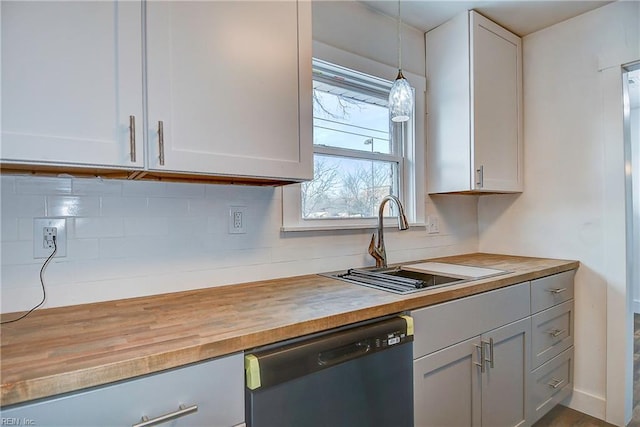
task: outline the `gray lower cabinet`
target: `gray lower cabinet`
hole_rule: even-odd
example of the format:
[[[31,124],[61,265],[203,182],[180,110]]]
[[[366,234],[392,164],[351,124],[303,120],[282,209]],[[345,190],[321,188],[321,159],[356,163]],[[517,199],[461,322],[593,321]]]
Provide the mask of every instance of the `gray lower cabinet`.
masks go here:
[[[530,382],[532,383],[529,403],[530,413],[529,418],[533,424],[556,405],[571,395],[573,388],[574,340],[574,282],[575,270],[561,273],[531,281],[532,343],[532,369]]]
[[[573,319],[574,271],[569,271],[412,311],[415,329],[414,354],[414,414],[416,427],[447,426],[481,426],[498,427],[531,425],[557,404],[570,395],[573,389],[574,325]]]
[[[415,331],[414,354],[414,414],[416,427],[445,426],[518,426],[527,424],[529,383],[531,370],[530,353],[531,338],[530,295],[529,282],[512,286],[413,311]]]
[[[414,361],[414,379],[415,423],[416,427],[441,426],[518,426],[527,424],[527,409],[529,369],[530,317],[517,321],[427,355]]]
[[[174,427],[188,426],[230,427],[240,425],[244,422],[244,386],[243,355],[239,353],[130,380],[63,395],[30,403],[2,408],[2,420],[19,420],[22,425],[53,426],[131,426],[141,422],[144,416],[150,420],[160,417],[175,415],[175,419],[166,424]]]

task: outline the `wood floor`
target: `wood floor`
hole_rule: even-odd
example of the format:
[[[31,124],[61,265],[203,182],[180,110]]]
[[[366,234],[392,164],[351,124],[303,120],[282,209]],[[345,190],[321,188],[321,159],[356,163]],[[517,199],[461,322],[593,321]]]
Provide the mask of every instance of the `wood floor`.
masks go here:
[[[615,427],[615,426],[599,419],[595,418],[562,405],[558,405],[532,426],[534,427]]]
[[[561,405],[558,405],[532,426],[534,427],[616,427],[611,424]],[[633,403],[634,407],[631,421],[626,427],[640,427],[640,314],[634,314],[634,364]]]

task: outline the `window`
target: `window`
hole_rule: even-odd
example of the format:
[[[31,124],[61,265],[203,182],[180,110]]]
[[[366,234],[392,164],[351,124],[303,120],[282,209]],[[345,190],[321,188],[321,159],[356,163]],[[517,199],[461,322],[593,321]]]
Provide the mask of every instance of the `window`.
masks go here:
[[[411,222],[415,223],[423,210],[418,199],[424,200],[422,195],[416,199],[416,171],[414,135],[414,119],[404,123],[392,123],[389,119],[388,94],[393,82],[318,59],[313,59],[313,114],[314,180],[283,189],[283,230],[288,231],[315,229],[368,228],[376,225],[379,205],[384,195],[393,194],[402,200]],[[385,216],[396,216],[395,205],[385,204]],[[377,73],[382,75],[395,76],[393,69],[389,68],[389,72]]]
[[[314,180],[303,184],[301,188],[302,219],[376,218],[379,204],[384,195],[393,194],[398,196],[402,187],[403,165],[401,133],[401,124],[390,123],[387,102],[391,82],[386,81],[349,70],[318,60],[313,61],[313,122],[314,156]]]

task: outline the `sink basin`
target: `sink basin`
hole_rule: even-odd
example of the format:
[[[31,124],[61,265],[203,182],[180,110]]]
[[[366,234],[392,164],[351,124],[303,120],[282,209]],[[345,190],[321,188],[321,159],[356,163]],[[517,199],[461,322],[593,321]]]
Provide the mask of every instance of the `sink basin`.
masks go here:
[[[325,276],[364,286],[399,294],[406,294],[458,284],[477,279],[495,276],[508,273],[508,271],[443,263],[428,262],[428,263],[409,264],[398,267],[353,269],[323,274]]]
[[[364,286],[399,294],[407,294],[440,287],[450,285],[462,283],[469,280],[468,278],[455,277],[430,273],[405,270],[396,266],[395,268],[377,269],[347,269],[349,270],[324,274],[325,276]]]

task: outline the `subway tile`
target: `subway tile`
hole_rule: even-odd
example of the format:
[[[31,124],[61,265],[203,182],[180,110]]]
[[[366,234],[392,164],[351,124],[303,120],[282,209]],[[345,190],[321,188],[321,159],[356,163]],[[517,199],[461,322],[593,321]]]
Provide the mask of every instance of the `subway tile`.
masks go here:
[[[188,215],[188,199],[170,198],[166,198],[152,197],[148,199],[148,210],[150,215],[161,216],[184,216]]]
[[[72,194],[77,195],[113,196],[118,196],[122,195],[122,182],[124,181],[119,180],[96,178],[76,178],[72,180]]]
[[[19,240],[19,220],[14,217],[5,217],[3,216],[0,220],[0,234],[2,242],[6,241]]]
[[[166,197],[188,198],[203,198],[205,195],[205,184],[189,183],[166,183],[165,192]]]
[[[46,214],[46,201],[44,196],[36,195],[21,195],[17,194],[2,198],[1,215],[4,217],[12,217],[16,218],[27,217],[44,217]]]
[[[17,220],[17,224],[18,240],[33,240],[33,234],[34,222],[33,218],[20,218]],[[67,232],[69,227],[69,224],[67,224]],[[2,240],[5,240],[3,235]]]
[[[197,199],[188,199],[188,211],[190,216],[209,216],[214,214],[217,212],[222,212],[226,205],[217,201],[209,199],[203,198]]]
[[[18,177],[16,180],[16,194],[40,194],[44,195],[61,194],[71,194],[72,189],[71,178],[47,177]]]
[[[124,218],[124,232],[125,236],[160,236],[167,235],[169,231],[169,219],[165,217],[143,217],[137,218]]]
[[[126,181],[122,181],[122,195],[125,197],[161,197],[165,196],[165,189],[166,185],[164,182],[142,181],[134,181],[128,180]]]
[[[0,175],[0,196],[4,197],[15,193],[15,177],[10,175]]]
[[[148,215],[147,198],[143,197],[116,197],[106,196],[101,198],[101,215],[108,217],[120,216],[121,217],[140,217]]]
[[[95,217],[80,217],[75,219],[75,238],[91,238],[114,237],[124,236],[123,218]]]
[[[168,228],[169,235],[190,236],[199,237],[206,233],[207,227],[207,219],[202,216],[197,217],[187,217],[183,218],[179,217],[171,219]]]
[[[5,241],[4,238],[1,244],[1,249],[2,265],[21,264],[26,264],[34,262],[33,251],[33,241],[20,241],[16,240],[12,241]]]
[[[126,237],[102,238],[99,243],[100,251],[100,256],[102,259],[119,258],[135,258],[143,255],[148,256],[153,256],[158,257],[176,251],[176,247],[171,247],[167,240],[157,236],[128,236]]]
[[[48,216],[59,217],[100,216],[100,198],[93,196],[47,196],[46,199]]]
[[[67,239],[67,258],[74,261],[78,260],[97,259],[100,257],[99,244],[99,239],[94,238],[90,239]]]

